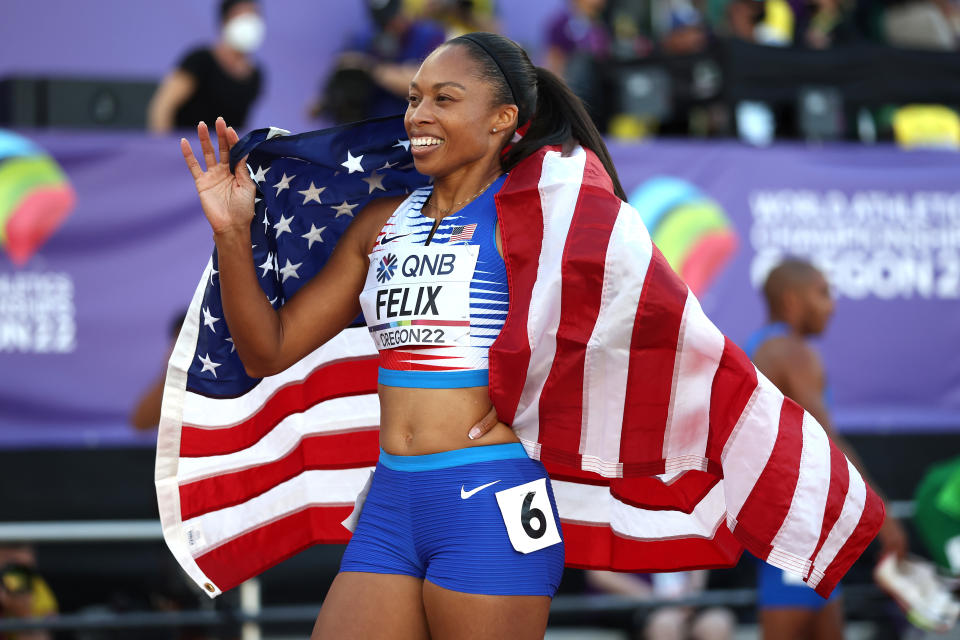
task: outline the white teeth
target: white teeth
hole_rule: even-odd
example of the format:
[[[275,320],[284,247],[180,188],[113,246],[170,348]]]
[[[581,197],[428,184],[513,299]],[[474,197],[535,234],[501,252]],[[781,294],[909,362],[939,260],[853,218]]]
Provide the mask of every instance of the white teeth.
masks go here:
[[[443,139],[432,137],[415,137],[410,139],[413,146],[421,146],[438,145],[444,143]]]

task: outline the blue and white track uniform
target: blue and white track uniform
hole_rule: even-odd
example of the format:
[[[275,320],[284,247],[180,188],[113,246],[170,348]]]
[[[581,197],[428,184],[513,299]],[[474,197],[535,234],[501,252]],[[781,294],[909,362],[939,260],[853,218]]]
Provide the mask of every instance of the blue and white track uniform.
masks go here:
[[[381,451],[353,536],[343,556],[340,570],[415,576],[459,593],[554,596],[562,575],[564,552],[555,500],[544,465],[530,459],[520,443],[471,447],[420,456],[394,456]],[[494,196],[504,183],[505,175],[467,206],[436,224],[420,211],[430,195],[430,187],[414,191],[385,223],[370,254],[370,266],[361,299],[364,315],[380,355],[379,383],[387,386],[422,388],[482,387],[488,385],[488,352],[504,324],[509,302],[505,264],[496,247],[496,211]]]

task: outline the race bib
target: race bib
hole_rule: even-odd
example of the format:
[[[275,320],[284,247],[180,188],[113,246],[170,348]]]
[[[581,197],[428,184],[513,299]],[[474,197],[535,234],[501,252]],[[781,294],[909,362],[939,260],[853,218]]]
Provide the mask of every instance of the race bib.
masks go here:
[[[514,549],[524,554],[534,552],[562,541],[554,517],[545,477],[525,484],[497,492],[496,497],[508,532],[509,538]]]
[[[360,300],[366,322],[378,349],[386,349],[416,345],[423,346],[452,345],[469,346],[470,334],[469,292],[479,252],[479,246],[459,246],[437,245],[432,246],[398,245],[395,250],[378,252],[370,256],[371,264]]]

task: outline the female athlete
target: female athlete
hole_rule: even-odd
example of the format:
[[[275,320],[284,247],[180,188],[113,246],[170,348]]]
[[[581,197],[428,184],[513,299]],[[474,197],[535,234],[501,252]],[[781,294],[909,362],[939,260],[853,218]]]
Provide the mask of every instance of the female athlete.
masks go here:
[[[284,370],[346,328],[362,309],[380,353],[379,386],[381,455],[356,529],[317,620],[312,638],[539,638],[544,636],[550,601],[560,582],[564,556],[552,491],[542,463],[529,459],[510,427],[501,422],[470,429],[492,410],[487,387],[487,351],[501,329],[509,302],[494,199],[511,167],[544,145],[583,145],[598,154],[622,199],[623,194],[605,146],[580,102],[554,74],[534,66],[520,46],[498,35],[476,32],[447,41],[427,58],[411,82],[405,124],[416,169],[433,179],[433,185],[404,197],[377,199],[358,214],[322,271],[276,312],[259,287],[251,250],[250,227],[254,212],[255,185],[241,163],[232,175],[227,160],[238,135],[218,118],[219,161],[204,122],[197,129],[207,170],[202,169],[185,138],[180,143],[217,245],[224,312],[240,358],[250,376],[263,377]],[[418,316],[417,331],[395,331],[397,318]]]

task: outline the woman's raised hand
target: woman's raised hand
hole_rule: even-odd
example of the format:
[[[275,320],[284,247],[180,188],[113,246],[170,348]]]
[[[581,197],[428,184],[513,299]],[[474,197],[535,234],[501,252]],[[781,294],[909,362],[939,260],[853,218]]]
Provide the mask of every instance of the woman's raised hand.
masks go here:
[[[234,173],[229,170],[229,150],[240,139],[232,127],[228,127],[222,117],[215,122],[219,151],[219,161],[213,147],[207,126],[203,121],[198,124],[197,132],[206,166],[206,171],[201,167],[186,138],[182,138],[180,143],[183,156],[194,179],[202,207],[214,233],[221,233],[236,229],[248,229],[254,215],[254,203],[256,187],[247,170],[245,159],[237,164]]]

